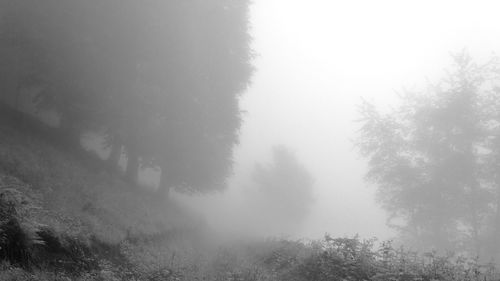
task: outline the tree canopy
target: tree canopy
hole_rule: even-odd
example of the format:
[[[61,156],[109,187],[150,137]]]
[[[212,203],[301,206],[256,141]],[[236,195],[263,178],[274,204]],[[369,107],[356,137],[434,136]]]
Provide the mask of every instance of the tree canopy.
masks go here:
[[[153,0],[144,1],[120,0],[61,1],[1,0],[0,5],[0,53],[2,84],[2,100],[16,107],[21,88],[35,84],[40,90],[32,99],[39,107],[55,111],[59,116],[59,127],[77,144],[82,131],[90,129],[105,131],[107,143],[111,150],[110,165],[116,166],[122,149],[128,154],[126,177],[136,183],[139,167],[158,166],[162,171],[162,190],[167,191],[172,186],[197,191],[206,191],[223,188],[225,179],[231,170],[232,146],[237,143],[241,118],[238,103],[239,96],[247,87],[252,72],[250,42],[248,27],[248,1],[214,0],[167,1]]]

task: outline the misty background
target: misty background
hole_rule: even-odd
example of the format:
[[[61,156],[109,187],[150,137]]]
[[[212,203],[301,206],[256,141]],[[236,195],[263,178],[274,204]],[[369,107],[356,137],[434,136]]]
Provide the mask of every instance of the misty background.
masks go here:
[[[360,128],[359,106],[364,98],[372,102],[384,111],[398,104],[398,95],[403,89],[422,90],[428,81],[438,81],[452,61],[450,54],[466,49],[477,61],[485,60],[500,50],[500,41],[497,37],[500,25],[495,9],[498,5],[492,1],[420,1],[416,2],[398,1],[291,1],[272,0],[254,2],[251,6],[250,19],[256,70],[252,84],[239,103],[245,112],[239,144],[235,150],[236,165],[230,186],[224,194],[206,198],[183,198],[189,203],[203,211],[211,222],[222,229],[248,231],[248,221],[237,219],[241,212],[248,212],[251,218],[252,210],[241,210],[246,188],[251,188],[251,171],[255,164],[270,161],[272,145],[289,145],[315,178],[314,193],[315,202],[308,218],[296,233],[272,233],[299,238],[317,238],[329,233],[335,236],[359,234],[363,237],[376,237],[387,239],[394,236],[395,232],[386,226],[387,216],[374,199],[375,188],[362,179],[367,171],[365,160],[361,158],[353,142]],[[252,226],[254,231],[269,234]],[[229,219],[219,219],[228,215]]]

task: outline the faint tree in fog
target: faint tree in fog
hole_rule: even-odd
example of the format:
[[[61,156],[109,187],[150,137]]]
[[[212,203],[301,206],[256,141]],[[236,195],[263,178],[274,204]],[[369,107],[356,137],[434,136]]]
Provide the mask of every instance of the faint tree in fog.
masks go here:
[[[491,104],[499,104],[500,98],[496,86],[498,82],[496,70],[497,65],[495,60],[482,66],[475,64],[467,54],[463,52],[453,57],[455,65],[452,71],[436,85],[429,85],[427,91],[422,93],[403,93],[401,106],[385,114],[378,112],[372,104],[365,102],[361,105],[362,123],[361,134],[357,143],[363,156],[369,160],[369,170],[366,178],[378,186],[378,200],[390,214],[392,220],[403,236],[411,240],[417,246],[427,248],[449,249],[463,245],[470,252],[479,253],[491,232],[491,219],[494,213],[493,209],[498,208],[498,192],[491,188],[494,177],[486,172],[494,165],[500,164],[497,158],[493,158],[493,151],[499,150],[491,142],[491,137],[497,138],[498,116],[492,115]]]
[[[500,89],[497,83],[494,88],[489,93],[485,100],[483,116],[485,117],[484,126],[487,131],[484,136],[484,147],[481,153],[483,157],[481,164],[483,168],[480,175],[482,179],[481,183],[490,191],[489,205],[490,209],[490,216],[487,217],[487,234],[485,238],[485,253],[496,256],[497,260],[500,258],[500,96]]]
[[[269,224],[267,228],[280,232],[285,232],[295,231],[305,219],[309,213],[313,203],[313,178],[307,169],[303,166],[289,149],[283,146],[273,147],[272,162],[266,165],[258,164],[255,169],[253,175],[253,180],[257,188],[253,196],[254,203],[252,207],[260,214],[259,218]]]

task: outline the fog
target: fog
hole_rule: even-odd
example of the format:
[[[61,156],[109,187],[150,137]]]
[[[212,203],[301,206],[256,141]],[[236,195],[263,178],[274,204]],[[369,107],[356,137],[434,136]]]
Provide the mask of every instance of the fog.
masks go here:
[[[195,225],[186,232],[198,233],[204,225],[223,237],[281,237],[309,240],[326,236],[390,239],[395,237],[409,247],[455,249],[466,252],[498,255],[500,249],[490,250],[500,235],[500,116],[500,61],[496,55],[500,48],[500,19],[495,1],[402,1],[256,0],[251,5],[245,1],[151,1],[141,6],[131,0],[119,0],[59,3],[55,0],[36,6],[33,0],[0,2],[0,105],[8,125],[19,131],[13,140],[4,132],[5,161],[0,164],[0,172],[41,183],[46,202],[58,202],[53,210],[66,209],[65,197],[82,199],[74,214],[93,236],[117,212],[124,217],[108,235],[116,242],[128,242],[130,223],[150,225],[150,232],[137,234],[146,238],[175,229],[178,222]],[[78,160],[62,156],[43,143],[14,144],[21,139],[42,139]],[[67,163],[69,172],[53,171],[46,163]],[[52,192],[52,187],[68,183],[70,188]],[[155,212],[155,221],[146,217]]]
[[[252,84],[239,103],[245,112],[239,145],[235,151],[236,166],[229,189],[225,194],[207,198],[199,198],[191,202],[208,215],[208,220],[222,229],[247,230],[249,221],[240,222],[245,189],[249,189],[250,174],[255,163],[269,161],[272,145],[286,145],[293,149],[299,158],[315,178],[314,192],[315,204],[307,220],[296,233],[281,233],[293,237],[318,238],[327,233],[337,236],[359,234],[363,237],[375,236],[386,240],[396,233],[386,226],[387,215],[377,204],[374,196],[376,187],[367,183],[363,178],[367,171],[366,160],[362,159],[353,142],[360,128],[358,108],[363,98],[372,102],[382,109],[390,108],[398,103],[398,94],[403,88],[422,89],[427,81],[435,81],[444,74],[451,61],[450,53],[466,50],[475,58],[482,60],[500,50],[500,40],[497,35],[500,30],[500,20],[495,13],[497,6],[493,1],[422,1],[415,2],[395,1],[299,1],[272,0],[254,2],[251,7],[251,28],[256,70]]]

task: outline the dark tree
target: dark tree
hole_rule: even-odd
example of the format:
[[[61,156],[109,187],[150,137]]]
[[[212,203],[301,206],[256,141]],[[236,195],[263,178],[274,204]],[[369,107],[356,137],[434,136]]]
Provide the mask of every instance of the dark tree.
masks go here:
[[[135,183],[141,166],[160,166],[163,172],[161,189],[165,194],[172,187],[201,191],[222,189],[231,169],[232,146],[237,143],[241,121],[238,100],[248,84],[252,72],[250,42],[248,31],[248,1],[214,0],[176,1],[149,0],[140,2],[129,0],[48,1],[22,0],[1,0],[0,60],[7,63],[0,69],[2,76],[21,84],[38,83],[43,89],[35,100],[39,106],[57,112],[60,118],[60,127],[70,141],[78,145],[81,132],[85,130],[101,130],[106,132],[106,144],[111,151],[108,163],[112,167],[116,165],[122,150],[126,152],[128,162],[125,174],[129,181]],[[5,90],[2,94],[13,91]]]
[[[142,151],[146,161],[160,167],[162,171],[160,191],[167,195],[170,188],[175,187],[184,190],[205,192],[212,190],[222,190],[225,186],[225,181],[231,170],[232,162],[232,148],[237,142],[241,120],[238,102],[239,96],[248,84],[252,69],[250,64],[251,54],[249,47],[250,39],[248,33],[248,3],[244,1],[222,1],[196,1],[183,3],[178,13],[173,12],[173,18],[183,15],[179,20],[185,31],[175,34],[175,39],[163,42],[165,48],[170,48],[174,53],[163,61],[156,59],[151,61],[144,70],[155,89],[165,89],[164,92],[152,90],[148,98],[155,106],[156,115],[149,121],[149,142],[143,142]],[[170,29],[172,25],[166,22],[163,28]]]

